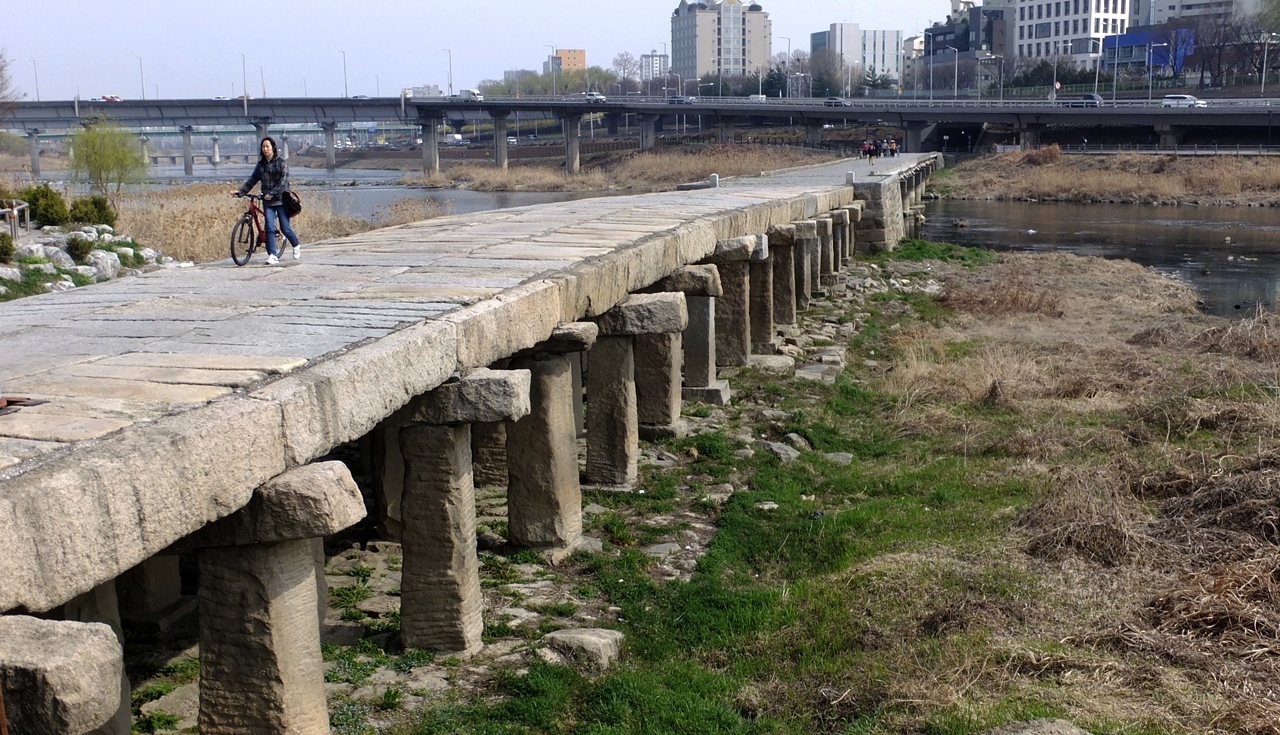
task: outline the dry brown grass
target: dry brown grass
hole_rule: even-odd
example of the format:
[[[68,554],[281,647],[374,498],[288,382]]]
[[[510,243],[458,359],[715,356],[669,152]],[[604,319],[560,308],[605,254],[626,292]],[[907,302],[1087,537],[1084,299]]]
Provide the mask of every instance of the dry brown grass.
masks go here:
[[[246,202],[228,197],[226,185],[200,184],[190,186],[123,195],[119,205],[118,231],[129,235],[142,245],[156,248],[177,259],[205,262],[228,257],[230,229],[246,208]],[[406,197],[376,211],[372,221],[336,214],[331,208],[328,196],[321,192],[302,191],[304,211],[291,224],[304,243],[362,232],[378,227],[391,226],[431,218],[442,214],[438,205],[427,199]]]
[[[1273,157],[1180,157],[1160,155],[1121,154],[1112,156],[1054,156],[1052,147],[1040,151],[1007,153],[961,162],[941,184],[947,197],[963,199],[1040,200],[1087,202],[1232,204],[1251,205],[1280,205],[1280,159]]]
[[[459,163],[447,164],[441,175],[428,178],[408,175],[402,181],[408,184],[436,186],[455,185],[476,191],[597,191],[610,189],[638,191],[664,191],[674,189],[678,184],[705,180],[713,173],[722,177],[754,175],[764,172],[837,160],[838,156],[829,152],[751,145],[725,145],[701,149],[604,155],[584,163],[583,171],[576,175],[566,174],[560,165],[543,162],[513,162],[505,173],[491,164]]]

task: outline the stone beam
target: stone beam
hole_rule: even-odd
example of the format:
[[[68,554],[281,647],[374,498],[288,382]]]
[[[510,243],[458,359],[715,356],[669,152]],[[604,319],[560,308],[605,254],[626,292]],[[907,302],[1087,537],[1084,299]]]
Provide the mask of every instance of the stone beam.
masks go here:
[[[599,326],[593,322],[573,322],[556,327],[549,338],[529,349],[517,352],[512,358],[527,357],[541,353],[546,354],[568,354],[582,352],[589,349],[595,342],[599,335]]]
[[[42,620],[25,616],[0,616],[0,686],[10,732],[14,735],[82,735],[107,723],[120,709],[123,672],[122,648],[115,633],[108,624]]]
[[[689,319],[684,293],[675,292],[666,293],[636,294],[630,295],[596,320],[601,336],[615,337],[648,334],[665,334],[683,332],[688,325]]]
[[[488,423],[518,420],[530,412],[529,400],[530,376],[526,370],[495,370],[480,368],[469,373],[466,377],[447,382],[423,395],[417,397],[395,415],[394,421],[403,424],[453,425],[477,423]]]
[[[678,292],[687,296],[718,297],[723,296],[723,289],[718,270],[714,265],[701,265],[685,266],[659,281],[651,290],[658,292]]]

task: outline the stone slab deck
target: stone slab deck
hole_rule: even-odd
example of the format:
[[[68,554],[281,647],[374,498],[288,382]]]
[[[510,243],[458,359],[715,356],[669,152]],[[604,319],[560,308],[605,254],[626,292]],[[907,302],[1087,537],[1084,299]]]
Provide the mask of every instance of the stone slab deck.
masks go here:
[[[483,367],[548,338],[556,325],[602,314],[630,293],[712,253],[717,240],[750,235],[846,205],[855,199],[844,172],[868,173],[865,162],[847,162],[723,181],[720,189],[600,198],[447,217],[306,245],[302,262],[267,268],[262,257],[239,269],[227,261],[173,270],[0,304],[0,390],[49,402],[0,416],[0,539],[0,611],[45,611],[119,574],[197,529],[242,507],[262,482],[368,432],[377,422],[460,370]],[[915,165],[929,154],[877,162],[880,176]]]

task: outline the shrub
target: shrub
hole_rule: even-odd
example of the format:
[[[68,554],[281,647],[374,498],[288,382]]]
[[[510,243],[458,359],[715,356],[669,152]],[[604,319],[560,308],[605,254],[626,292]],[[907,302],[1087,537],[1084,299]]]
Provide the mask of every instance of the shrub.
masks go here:
[[[94,248],[94,242],[84,237],[73,236],[68,239],[66,251],[76,262],[83,263],[89,254]]]
[[[0,263],[6,263],[11,262],[15,254],[16,250],[11,234],[7,232],[0,232]]]
[[[60,226],[70,223],[70,217],[65,199],[47,184],[42,184],[25,188],[18,197],[30,205],[30,217],[42,225],[51,225]]]
[[[116,214],[109,201],[105,196],[99,195],[92,196],[75,200],[70,207],[69,214],[71,221],[94,225],[107,225],[114,228],[116,221]]]

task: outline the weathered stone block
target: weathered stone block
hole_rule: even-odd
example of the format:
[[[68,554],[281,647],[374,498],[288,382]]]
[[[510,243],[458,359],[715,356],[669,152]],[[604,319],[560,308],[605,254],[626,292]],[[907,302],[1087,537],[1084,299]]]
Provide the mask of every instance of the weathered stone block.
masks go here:
[[[630,486],[638,478],[638,430],[633,343],[631,337],[602,337],[586,355],[587,395],[587,447],[586,478],[593,484],[611,486]]]
[[[451,380],[414,399],[395,416],[394,420],[402,424],[415,423],[437,425],[484,423],[516,420],[528,414],[530,377],[526,370],[492,370],[480,367],[458,380]]]
[[[688,296],[702,296],[719,297],[723,293],[718,270],[713,264],[685,266],[669,276],[659,281],[654,287],[654,291],[680,292]]]
[[[721,366],[745,366],[751,353],[750,301],[751,297],[749,264],[746,260],[716,264],[720,271],[724,294],[716,304],[716,365]]]
[[[635,380],[638,406],[637,411],[639,423],[643,425],[667,425],[675,423],[680,418],[683,356],[681,333],[669,334],[643,335],[635,337]]]
[[[709,387],[716,379],[716,299],[711,297],[687,297],[687,304],[690,320],[682,340],[684,359],[684,386],[689,387]]]
[[[581,657],[597,668],[606,668],[614,662],[621,653],[621,647],[625,637],[622,632],[609,629],[569,629],[550,632],[543,637],[543,642],[560,652],[571,657]]]
[[[494,423],[476,423],[471,425],[472,441],[472,455],[474,484],[477,488],[490,487],[507,487],[508,481],[507,454],[506,450],[507,434],[507,424],[500,422]]]
[[[107,624],[41,620],[24,616],[0,616],[0,683],[10,732],[16,735],[81,735],[103,725],[116,714],[120,706],[123,671],[122,648],[115,633]]]
[[[688,314],[683,293],[633,294],[597,319],[601,337],[681,332],[688,326]]]
[[[507,431],[508,483],[508,536],[510,544],[517,548],[567,548],[581,541],[581,495],[577,457],[576,424],[573,414],[573,375],[569,357],[562,355],[541,355],[512,362],[513,366],[528,369],[532,377],[530,414],[509,426]]]
[[[445,315],[443,320],[457,325],[457,369],[464,370],[487,366],[502,358],[508,357],[547,339],[562,321],[561,289],[555,281],[542,280],[506,290],[492,298]]]
[[[553,354],[564,354],[584,351],[590,348],[595,342],[599,334],[599,326],[592,322],[574,322],[557,326],[553,331],[550,337],[529,350],[520,351],[514,356],[525,356],[541,352]]]

